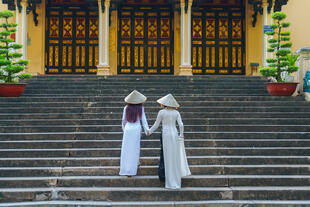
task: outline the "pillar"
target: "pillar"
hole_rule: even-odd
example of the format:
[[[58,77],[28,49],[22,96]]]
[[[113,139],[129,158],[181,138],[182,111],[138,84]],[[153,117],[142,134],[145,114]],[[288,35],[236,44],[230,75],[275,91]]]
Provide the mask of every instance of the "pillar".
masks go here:
[[[102,76],[112,75],[111,74],[109,62],[109,16],[110,0],[104,0],[104,13],[102,10],[102,1],[98,0],[99,16],[99,65],[97,66],[98,70],[97,75]]]
[[[263,19],[262,23],[263,21],[262,28],[263,26],[262,32],[263,30],[263,36],[262,41],[263,39],[263,44],[262,49],[263,47],[263,53],[262,57],[263,57],[262,61],[262,65],[264,66],[268,65],[266,63],[266,59],[268,58],[268,54],[266,50],[267,50],[268,44],[268,39],[267,35],[264,34],[264,26],[267,25],[268,25],[268,2],[267,0],[263,0],[262,5],[263,9],[263,13],[262,17]]]
[[[306,74],[306,72],[310,70],[310,47],[305,47],[300,49],[296,52],[300,55],[298,62],[299,62],[299,70],[297,73],[297,80],[299,83],[298,90],[300,94],[301,94],[305,93],[303,91],[304,81],[304,77]]]
[[[180,4],[181,12],[181,60],[180,71],[179,75],[188,76],[189,76],[193,75],[192,71],[191,58],[191,12],[192,0],[188,0],[188,7],[186,11],[185,8],[185,0],[181,0]]]

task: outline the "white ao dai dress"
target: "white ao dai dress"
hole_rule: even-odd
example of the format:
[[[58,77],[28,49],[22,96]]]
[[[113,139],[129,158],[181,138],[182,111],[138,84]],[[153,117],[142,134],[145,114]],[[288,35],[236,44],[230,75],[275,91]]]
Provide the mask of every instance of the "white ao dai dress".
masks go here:
[[[172,189],[177,189],[181,188],[181,178],[186,176],[191,175],[187,160],[184,143],[183,134],[184,128],[182,120],[180,114],[177,110],[171,109],[163,109],[159,111],[156,121],[149,131],[151,135],[159,126],[162,121],[162,135],[164,160],[165,170],[165,187]],[[176,122],[178,122],[180,132],[180,136],[178,136],[178,132],[176,126]]]
[[[146,134],[148,129],[149,129],[144,110],[144,107],[142,107],[142,115],[141,120],[138,117],[138,119],[135,123],[131,123],[126,121],[126,107],[128,106],[125,106],[123,112],[122,124],[123,134],[122,146],[121,150],[120,171],[119,175],[125,175],[132,176],[137,174],[137,170],[139,162],[140,152],[140,147],[141,129],[141,125],[140,120],[141,121],[145,132]]]

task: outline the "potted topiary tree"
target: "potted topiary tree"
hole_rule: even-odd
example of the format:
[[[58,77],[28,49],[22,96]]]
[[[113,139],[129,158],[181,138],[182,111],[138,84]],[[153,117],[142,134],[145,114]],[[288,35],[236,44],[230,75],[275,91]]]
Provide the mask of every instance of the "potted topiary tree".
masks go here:
[[[14,40],[10,38],[11,34],[16,32],[16,28],[17,24],[13,23],[9,23],[8,19],[14,15],[12,11],[7,10],[0,12],[0,19],[5,20],[0,25],[0,80],[2,80],[2,83],[0,83],[0,96],[5,97],[16,97],[21,96],[26,86],[26,83],[19,83],[18,84],[19,80],[28,79],[32,77],[30,73],[23,73],[25,67],[28,63],[28,60],[19,59],[23,55],[16,50],[21,49],[23,45],[14,43]]]
[[[271,16],[275,23],[270,25],[273,31],[268,31],[264,33],[272,38],[268,40],[269,46],[266,51],[273,54],[273,58],[266,59],[267,65],[268,66],[260,68],[260,72],[263,76],[268,77],[273,77],[274,82],[267,83],[267,89],[269,93],[273,96],[291,96],[295,91],[298,83],[290,82],[286,82],[287,76],[294,72],[298,71],[298,67],[295,65],[296,57],[292,56],[291,48],[292,44],[290,41],[290,31],[283,31],[290,26],[290,23],[282,21],[286,18],[286,14],[282,12],[276,12]]]

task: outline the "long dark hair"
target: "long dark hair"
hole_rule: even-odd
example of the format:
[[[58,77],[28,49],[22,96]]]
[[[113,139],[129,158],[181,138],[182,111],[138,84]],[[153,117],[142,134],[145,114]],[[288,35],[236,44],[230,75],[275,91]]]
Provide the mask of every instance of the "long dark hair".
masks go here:
[[[137,118],[141,119],[142,115],[142,111],[143,105],[141,104],[127,104],[126,113],[126,121],[131,122],[129,123],[134,123],[139,119]]]

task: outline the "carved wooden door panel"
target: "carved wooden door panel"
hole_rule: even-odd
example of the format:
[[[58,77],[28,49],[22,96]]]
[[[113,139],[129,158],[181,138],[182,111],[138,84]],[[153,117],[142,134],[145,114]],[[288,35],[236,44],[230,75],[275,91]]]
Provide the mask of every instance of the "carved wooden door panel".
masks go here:
[[[173,42],[172,21],[173,19],[172,12],[169,8],[139,7],[141,8],[126,7],[119,10],[119,17],[118,50],[118,74],[173,74]]]
[[[98,58],[98,13],[95,11],[90,11],[77,7],[67,7],[63,6],[55,7],[52,6],[47,8],[46,28],[46,52],[45,56],[46,72],[48,74],[94,74],[97,72]]]

